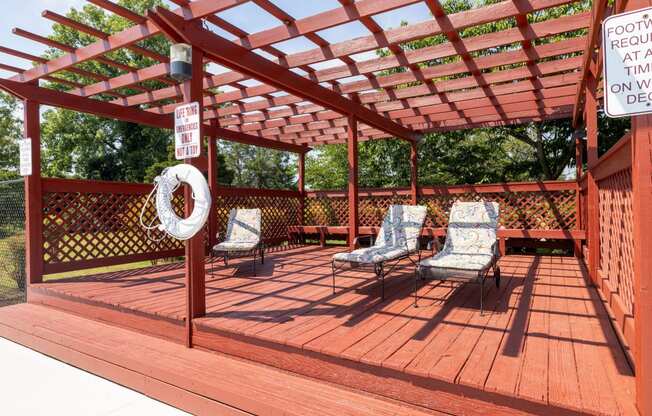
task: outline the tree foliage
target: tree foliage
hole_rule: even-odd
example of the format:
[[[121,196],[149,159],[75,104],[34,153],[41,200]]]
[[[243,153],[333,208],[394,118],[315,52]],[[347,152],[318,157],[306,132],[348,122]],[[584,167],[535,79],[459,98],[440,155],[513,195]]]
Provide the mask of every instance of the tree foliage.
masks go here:
[[[566,168],[574,164],[574,147],[569,120],[553,120],[542,123],[427,134],[419,147],[419,180],[422,185],[477,183],[559,178]],[[163,168],[178,163],[173,156],[173,140],[171,132],[59,109],[45,111],[42,118],[43,166],[44,174],[50,176],[69,176],[96,179],[134,181],[151,181]],[[224,185],[271,188],[290,188],[296,185],[296,158],[286,153],[229,142],[219,141],[219,181]],[[393,139],[359,143],[360,186],[365,187],[384,187],[405,186],[409,185],[409,146],[405,141]],[[308,186],[314,189],[341,189],[347,185],[347,151],[345,145],[327,145],[308,153],[306,171]],[[0,94],[0,180],[17,176],[18,153],[16,140],[21,137],[21,125],[16,115],[18,109],[16,100]],[[78,9],[73,8],[67,13],[68,17],[107,33],[116,33],[134,24],[130,21],[90,4]],[[600,114],[600,153],[606,151],[629,127],[629,119],[609,119]],[[532,23],[588,10],[591,2],[584,0],[529,14],[528,19]],[[54,24],[51,38],[74,47],[81,47],[95,42],[96,38],[65,26]],[[137,68],[153,65],[158,61],[123,48],[106,55],[114,61]],[[514,18],[462,29],[459,37],[467,38],[516,27]],[[454,13],[494,3],[500,0],[449,0],[441,2],[447,13]],[[109,77],[119,76],[125,71],[95,59],[75,65],[82,69]],[[400,45],[406,52],[449,42],[446,35],[441,34]],[[118,0],[118,4],[141,14],[152,7],[165,4],[164,0]],[[168,55],[169,42],[160,34],[137,44],[163,55]],[[454,55],[431,60],[418,65],[424,67],[459,62],[461,57]],[[98,81],[64,71],[55,76],[90,85]],[[514,49],[515,45],[505,45],[470,54],[475,57]],[[44,55],[48,59],[58,57],[65,52],[49,48]],[[561,39],[569,33],[534,41],[534,45]],[[141,84],[150,88],[160,88],[164,86],[160,81],[152,80]],[[469,75],[456,74],[432,79],[437,82]],[[123,94],[140,93],[135,89],[123,88],[115,92]],[[71,88],[63,84],[50,82],[51,87],[63,90]],[[383,72],[387,74],[405,71],[403,66]],[[507,70],[514,66],[505,65],[485,71]],[[391,51],[384,49],[377,52],[381,56],[389,56]],[[114,96],[105,94],[94,98],[112,100]],[[407,88],[415,83],[407,83],[396,88]]]
[[[16,115],[18,108],[18,103],[13,97],[0,91],[0,181],[18,178],[18,145],[17,141],[21,138],[21,125]]]
[[[232,186],[274,189],[284,189],[296,187],[296,158],[287,153],[271,149],[247,145],[226,141],[219,141],[218,152],[224,155],[226,168],[233,173]]]

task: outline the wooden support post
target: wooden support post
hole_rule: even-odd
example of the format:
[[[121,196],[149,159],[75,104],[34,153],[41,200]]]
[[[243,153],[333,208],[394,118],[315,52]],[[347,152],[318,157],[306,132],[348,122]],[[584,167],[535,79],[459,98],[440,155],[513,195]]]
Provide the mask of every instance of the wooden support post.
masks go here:
[[[298,190],[300,194],[299,205],[299,210],[298,217],[299,225],[304,225],[305,217],[305,153],[298,153]]]
[[[411,182],[411,203],[415,206],[418,202],[418,160],[417,143],[418,142],[414,141],[409,143],[411,147],[410,156]]]
[[[641,415],[652,415],[652,254],[652,216],[649,211],[652,206],[652,115],[632,117],[632,189],[634,234],[633,238],[634,254],[633,265],[635,282],[634,293],[634,306],[635,331],[634,348],[636,375],[636,393],[638,409]]]
[[[649,211],[652,206],[652,115],[632,116],[632,187],[633,239],[634,303],[635,307],[634,314],[635,329],[634,344],[634,353],[636,384],[636,402],[638,410],[641,415],[652,415],[652,255],[652,238],[652,216]],[[626,6],[626,12],[652,6],[652,0],[629,0]]]
[[[588,179],[587,202],[588,219],[587,230],[589,253],[589,258],[588,260],[590,277],[594,284],[601,286],[598,277],[598,271],[600,259],[599,213],[599,195],[598,186],[593,171],[589,168],[587,179]],[[587,161],[589,167],[593,166],[598,160],[597,100],[597,82],[595,74],[595,61],[591,60],[585,88],[585,112],[587,147]]]
[[[43,278],[43,235],[42,196],[40,146],[40,106],[38,102],[31,100],[24,100],[24,137],[32,140],[32,152],[31,156],[32,168],[32,174],[25,177],[24,185],[25,193],[25,250],[27,284],[41,283]]]
[[[185,248],[186,290],[187,295],[186,322],[186,346],[192,347],[192,318],[205,316],[205,271],[204,266],[205,250],[203,233],[200,232],[186,242]],[[192,79],[184,82],[182,87],[183,91],[183,103],[199,102],[200,108],[200,126],[203,126],[203,107],[202,103],[203,95],[203,87],[202,83],[204,70],[203,65],[203,54],[200,49],[192,47]],[[184,186],[185,215],[189,217],[193,208],[192,193],[189,186]],[[198,158],[184,160],[184,162],[195,166],[198,165]]]
[[[349,222],[348,243],[350,248],[355,249],[354,244],[356,237],[358,237],[359,224],[358,207],[358,139],[357,120],[354,115],[349,115],[348,120],[348,135],[347,139],[348,153],[348,194],[349,216]]]
[[[216,243],[217,223],[216,202],[216,198],[218,186],[218,170],[217,137],[209,136],[207,137],[208,169],[208,182],[212,200],[208,222],[208,230],[209,234],[207,250],[210,250]],[[211,120],[211,125],[215,127],[220,127],[217,119]]]
[[[574,135],[575,137],[576,165],[576,181],[577,185],[576,196],[575,229],[578,230],[582,230],[584,226],[582,223],[582,211],[581,184],[581,180],[583,173],[582,141],[580,132],[576,131]],[[574,254],[577,259],[582,257],[582,240],[574,240]]]

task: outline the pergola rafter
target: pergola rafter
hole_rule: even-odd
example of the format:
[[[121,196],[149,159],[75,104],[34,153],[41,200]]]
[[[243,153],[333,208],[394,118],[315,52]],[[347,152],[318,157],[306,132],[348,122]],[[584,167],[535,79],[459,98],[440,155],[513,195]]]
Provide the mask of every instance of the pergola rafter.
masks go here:
[[[63,56],[49,61],[3,47],[2,52],[38,63],[28,70],[5,65],[1,67],[16,73],[11,79],[17,82],[31,82],[40,78],[69,88],[63,96],[94,97],[89,103],[110,98],[113,105],[168,117],[183,97],[183,88],[168,77],[170,58],[140,46],[139,42],[158,34],[181,38],[203,49],[205,63],[213,61],[233,70],[218,74],[203,71],[204,120],[214,120],[233,137],[255,137],[263,145],[318,145],[340,141],[346,137],[349,115],[356,115],[359,141],[390,137],[414,139],[422,132],[449,130],[453,126],[475,126],[485,123],[515,124],[531,119],[569,116],[570,89],[576,88],[583,62],[580,56],[587,42],[581,30],[589,27],[591,13],[579,13],[534,23],[528,21],[529,14],[568,4],[570,0],[509,0],[448,15],[437,0],[339,1],[341,6],[298,19],[269,0],[172,0],[179,8],[172,11],[158,10],[159,24],[109,0],[91,0],[94,5],[129,20],[134,26],[112,35],[52,11],[43,11],[44,18],[97,38],[97,42],[79,49],[18,28],[15,33],[64,52]],[[278,20],[278,24],[254,34],[228,21],[220,13],[248,3]],[[382,28],[375,16],[419,4],[432,13],[432,18],[391,29]],[[360,23],[370,34],[330,43],[321,31],[354,22]],[[154,61],[150,67],[133,68],[105,55],[123,48]],[[514,19],[513,27],[479,36],[460,36],[463,30],[506,19]],[[94,61],[118,70],[119,75],[111,78],[78,68],[84,61]],[[449,42],[407,50],[404,43],[443,34]],[[300,38],[315,46],[285,53],[280,43]],[[92,83],[77,82],[55,76],[60,71],[74,72]],[[229,41],[210,31],[211,24],[233,36]],[[384,48],[390,55],[360,58],[363,55]],[[151,88],[151,80],[163,81],[163,88]],[[165,21],[166,30],[160,30],[161,21]],[[251,85],[253,78],[262,83]],[[231,50],[231,61],[225,52]]]

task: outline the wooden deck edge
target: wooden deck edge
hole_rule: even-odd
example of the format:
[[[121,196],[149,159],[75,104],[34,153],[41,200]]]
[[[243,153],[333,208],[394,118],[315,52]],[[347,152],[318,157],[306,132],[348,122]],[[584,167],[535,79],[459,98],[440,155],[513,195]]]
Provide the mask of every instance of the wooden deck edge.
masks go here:
[[[46,283],[39,286],[32,286],[28,287],[27,299],[29,303],[43,305],[74,314],[81,317],[111,324],[123,328],[154,336],[178,343],[185,344],[185,329],[183,321],[179,321],[109,304],[64,294],[44,287]]]
[[[607,280],[602,275],[601,269],[598,269],[598,276],[603,285],[594,287],[598,295],[601,303],[609,319],[610,324],[618,340],[621,349],[631,369],[635,374],[635,367],[634,352],[631,348],[633,344],[633,339],[635,332],[633,316],[625,312],[624,304],[619,294],[612,290]],[[581,267],[586,267],[583,263]],[[588,268],[586,272],[588,276]]]
[[[246,416],[252,414],[230,406],[226,404],[192,392],[122,366],[84,353],[69,346],[59,344],[51,340],[46,339],[0,324],[0,336],[43,354],[141,393],[147,396],[193,414],[204,415]]]
[[[435,411],[453,414],[476,415],[522,415],[526,414],[541,415],[573,415],[584,414],[578,409],[571,409],[482,390],[469,386],[408,374],[394,370],[370,365],[264,340],[257,338],[225,331],[203,325],[200,319],[193,321],[193,345],[204,350],[215,351],[273,367],[336,385],[374,394],[405,403],[424,407]]]

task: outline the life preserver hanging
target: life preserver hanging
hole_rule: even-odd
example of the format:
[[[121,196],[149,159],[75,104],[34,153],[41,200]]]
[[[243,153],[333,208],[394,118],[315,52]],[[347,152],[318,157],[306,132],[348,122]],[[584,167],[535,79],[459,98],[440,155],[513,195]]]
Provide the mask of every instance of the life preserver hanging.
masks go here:
[[[179,240],[188,240],[200,231],[206,222],[209,214],[211,203],[210,191],[206,180],[201,172],[192,165],[180,164],[163,170],[162,175],[155,177],[155,189],[151,192],[156,192],[156,206],[157,214],[160,224],[154,227],[145,225],[142,220],[145,205],[141,214],[141,223],[148,231],[155,228]],[[182,182],[191,187],[194,207],[190,216],[186,218],[181,218],[176,214],[172,205],[175,190],[179,187]]]

